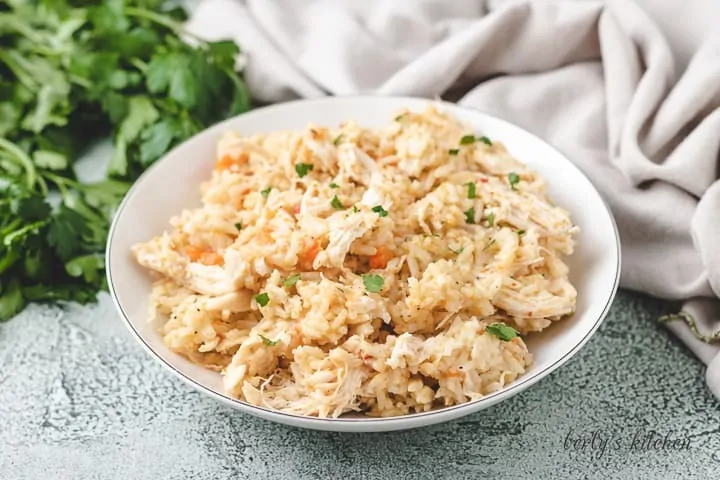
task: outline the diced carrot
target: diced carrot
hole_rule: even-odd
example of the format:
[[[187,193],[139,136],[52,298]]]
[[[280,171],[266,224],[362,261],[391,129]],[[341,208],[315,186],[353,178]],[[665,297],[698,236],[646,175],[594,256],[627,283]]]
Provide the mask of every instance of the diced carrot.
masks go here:
[[[316,257],[321,249],[318,240],[312,240],[310,246],[304,250],[300,257],[300,261],[305,268],[311,268],[312,265]]]
[[[296,204],[293,208],[293,212],[296,214],[299,214],[300,212],[301,205],[300,204]]]
[[[215,252],[206,252],[202,254],[199,260],[201,264],[208,265],[216,265],[220,266],[224,265],[224,257],[219,254]]]
[[[185,252],[191,261],[195,262],[199,260],[205,252],[201,249],[197,247],[191,246],[193,245],[189,245],[184,248]]]
[[[239,166],[248,162],[250,156],[245,152],[240,152],[237,156],[233,156],[228,154],[224,156],[216,163],[215,168],[217,170],[226,170],[231,168],[234,166]]]
[[[388,262],[392,257],[392,253],[387,247],[381,246],[376,249],[376,253],[370,257],[369,265],[373,269],[382,269],[386,268]]]
[[[446,377],[453,378],[462,378],[464,375],[464,373],[454,368],[450,368],[445,374]]]
[[[488,181],[488,179],[484,177],[480,179],[480,182],[483,183],[487,183]]]
[[[190,245],[189,245],[184,248],[185,252],[189,259],[193,262],[198,262],[207,265],[224,265],[224,258],[219,254],[215,252],[203,250],[203,249]]]

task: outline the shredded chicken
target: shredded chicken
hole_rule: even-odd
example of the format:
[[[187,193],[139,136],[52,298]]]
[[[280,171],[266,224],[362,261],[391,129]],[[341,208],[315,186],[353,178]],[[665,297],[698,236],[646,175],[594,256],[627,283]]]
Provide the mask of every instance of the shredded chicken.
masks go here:
[[[336,128],[312,125],[302,130],[275,132],[245,137],[230,131],[219,141],[215,168],[210,179],[201,185],[202,207],[181,212],[170,222],[170,231],[132,248],[137,262],[161,277],[153,288],[150,318],[159,323],[166,346],[196,363],[220,373],[226,392],[252,404],[299,415],[334,417],[359,411],[372,416],[402,415],[471,401],[505,387],[525,372],[533,359],[521,334],[535,334],[575,311],[577,292],[568,279],[569,270],[563,256],[573,253],[576,230],[567,212],[549,202],[543,179],[511,156],[498,139],[476,139],[481,134],[432,108],[422,112],[404,111],[385,126],[367,129],[349,121]]]

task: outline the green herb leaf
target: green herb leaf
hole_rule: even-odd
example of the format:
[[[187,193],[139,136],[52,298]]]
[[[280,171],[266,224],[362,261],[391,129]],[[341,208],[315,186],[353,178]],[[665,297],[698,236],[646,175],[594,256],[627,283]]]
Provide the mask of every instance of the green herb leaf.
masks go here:
[[[448,150],[449,155],[458,155],[459,151],[459,149],[452,149]]]
[[[91,284],[97,282],[103,274],[104,264],[104,259],[102,255],[98,254],[90,254],[77,257],[66,263],[65,268],[68,274],[73,277],[82,277],[84,281]]]
[[[469,182],[464,185],[466,185],[468,190],[467,197],[469,199],[475,199],[476,197],[476,184],[472,182]]]
[[[0,290],[0,323],[10,319],[18,313],[24,308],[26,302],[22,294],[19,281],[14,278]]]
[[[161,157],[167,151],[172,144],[179,127],[175,119],[162,119],[148,128],[144,129],[140,136],[141,139],[139,160],[143,166],[149,166]]]
[[[517,231],[517,234],[520,236],[524,235],[527,232],[523,229],[521,229]]]
[[[516,185],[520,182],[520,178],[518,174],[514,172],[512,172],[508,174],[508,179],[511,189],[516,190]]]
[[[179,51],[172,51],[163,53],[156,53],[149,62],[146,73],[148,90],[154,94],[167,93],[170,98],[185,108],[193,108],[199,100],[198,90],[202,87],[197,81],[192,67],[196,66],[192,56],[185,52]]]
[[[258,334],[261,338],[262,339],[264,344],[268,346],[276,346],[279,342],[280,344],[280,340],[271,340],[263,335],[262,334]]]
[[[40,168],[45,168],[51,170],[62,170],[68,167],[68,157],[58,152],[43,150],[36,150],[33,155],[33,160],[36,166]]]
[[[338,146],[340,143],[342,139],[342,135],[338,135],[333,141],[333,144],[336,146]]]
[[[353,205],[352,209],[353,213],[355,213],[359,212],[359,210],[357,206],[355,205]]]
[[[337,183],[333,182],[332,181],[329,185],[329,186],[331,189],[335,189],[339,188],[339,185]]]
[[[283,282],[283,286],[289,287],[294,285],[300,280],[301,276],[299,273],[291,275]]]
[[[482,250],[484,251],[488,249],[496,243],[496,241],[495,239],[491,239],[485,246]]]
[[[332,199],[331,202],[332,207],[339,210],[342,210],[346,208],[342,203],[337,196],[336,194]]]
[[[450,247],[448,247],[450,251],[458,255],[462,253],[466,247],[462,246],[456,250]]]
[[[397,122],[401,121],[405,116],[407,114],[401,114],[397,116],[393,119]]]
[[[489,146],[492,146],[492,142],[488,137],[484,136],[483,136],[478,139],[478,140],[483,143]]]
[[[261,307],[265,307],[269,302],[269,297],[268,293],[264,292],[259,294],[258,294],[254,297],[256,301]]]
[[[503,323],[496,323],[489,325],[486,329],[486,331],[504,341],[509,341],[514,338],[519,336],[519,332],[513,328]]]
[[[486,220],[488,228],[489,227],[493,227],[495,222],[495,215],[492,211],[491,213],[487,215]]]
[[[313,164],[299,163],[295,165],[295,170],[301,179],[302,178],[308,174],[309,172],[313,170],[314,166]]]
[[[475,222],[475,211],[474,207],[470,207],[472,208],[467,209],[464,213],[466,221],[469,224],[474,224]]]
[[[139,137],[144,128],[154,123],[159,118],[159,113],[150,98],[145,96],[139,95],[130,98],[128,102],[128,114],[120,125],[115,140],[115,150],[109,166],[109,171],[111,175],[125,176],[128,172],[128,168],[127,147]]]
[[[260,191],[261,194],[263,198],[267,199],[273,187],[268,187]]]
[[[373,274],[366,274],[362,276],[364,285],[367,291],[373,293],[377,293],[381,291],[384,285],[384,280],[382,276]]]
[[[474,135],[464,135],[460,140],[460,145],[468,145],[474,143],[476,139]]]
[[[388,213],[381,205],[373,206],[371,210],[376,213],[381,217],[385,217],[389,214]]]
[[[85,228],[86,220],[80,214],[63,204],[59,207],[58,211],[51,220],[47,238],[49,245],[53,247],[61,259],[67,261],[82,249],[81,237]]]
[[[242,228],[242,222],[239,222],[235,223],[235,227],[239,232]]]

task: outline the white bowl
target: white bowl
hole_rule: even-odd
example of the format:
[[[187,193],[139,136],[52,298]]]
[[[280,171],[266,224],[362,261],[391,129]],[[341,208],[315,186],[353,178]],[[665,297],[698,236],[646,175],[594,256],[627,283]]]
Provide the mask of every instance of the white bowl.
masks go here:
[[[107,272],[109,288],[118,310],[132,333],[152,356],[176,375],[200,391],[242,412],[289,425],[321,430],[366,432],[400,430],[444,422],[479,411],[523,391],[565,363],[584,345],[599,326],[609,309],[617,288],[620,270],[620,249],[617,228],[609,210],[589,180],[564,156],[540,139],[516,126],[485,114],[448,103],[412,98],[364,96],[360,97],[333,97],[280,104],[256,110],[225,121],[197,135],[171,151],[142,175],[125,197],[114,219],[107,246]],[[356,417],[352,418],[323,419],[293,415],[251,405],[223,393],[220,375],[198,366],[166,348],[158,331],[160,325],[147,322],[151,276],[131,258],[130,247],[137,242],[145,241],[169,228],[169,219],[183,209],[200,205],[199,185],[212,171],[217,140],[224,131],[233,130],[249,134],[285,129],[302,129],[309,123],[332,126],[349,119],[371,126],[386,124],[399,109],[421,110],[431,103],[473,126],[478,132],[503,142],[514,156],[542,175],[547,180],[550,196],[554,202],[570,211],[574,222],[580,229],[576,252],[569,260],[571,280],[578,290],[577,311],[572,317],[559,322],[540,334],[530,335],[527,342],[535,362],[524,375],[503,389],[472,402],[427,412],[389,418]]]

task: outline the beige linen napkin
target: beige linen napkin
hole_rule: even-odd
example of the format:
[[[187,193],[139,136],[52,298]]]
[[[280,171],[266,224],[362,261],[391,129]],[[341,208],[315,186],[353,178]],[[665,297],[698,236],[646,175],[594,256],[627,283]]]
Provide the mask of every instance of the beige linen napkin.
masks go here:
[[[697,326],[694,331],[683,321],[670,321],[667,326],[708,365],[707,383],[720,398],[720,347],[699,341],[695,332],[706,336],[720,329],[720,184],[717,180],[720,145],[720,33],[702,38],[691,20],[703,19],[703,12],[689,10],[692,2],[682,2],[684,17],[668,18],[678,10],[659,10],[660,24],[674,25],[703,40],[689,61],[677,62],[664,34],[638,5],[629,0],[614,0],[606,2],[441,0],[205,0],[199,4],[189,24],[190,30],[209,39],[233,38],[246,49],[246,78],[255,97],[264,102],[277,102],[294,98],[372,92],[389,95],[444,96],[518,124],[554,144],[585,171],[608,201],[620,227],[623,250],[622,286],[664,298],[685,300],[683,317]]]

